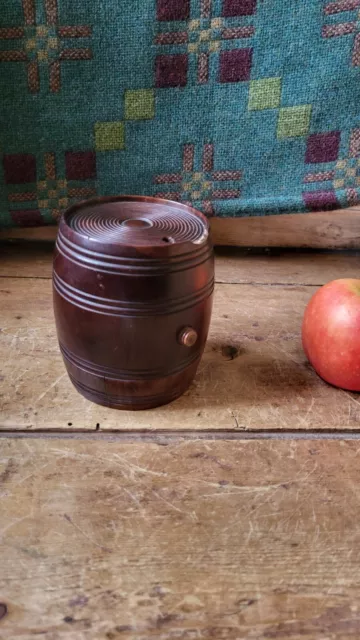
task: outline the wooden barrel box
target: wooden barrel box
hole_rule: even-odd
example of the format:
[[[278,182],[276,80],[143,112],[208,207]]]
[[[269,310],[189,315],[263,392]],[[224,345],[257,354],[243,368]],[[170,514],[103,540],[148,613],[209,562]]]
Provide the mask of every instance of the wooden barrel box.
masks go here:
[[[207,220],[200,212],[179,203],[148,197],[125,196],[93,199],[73,206],[66,211],[60,222],[53,264],[53,282],[54,308],[59,344],[70,379],[80,393],[93,402],[119,409],[147,409],[167,403],[180,396],[190,385],[195,375],[206,342],[211,314],[214,274],[213,253]]]

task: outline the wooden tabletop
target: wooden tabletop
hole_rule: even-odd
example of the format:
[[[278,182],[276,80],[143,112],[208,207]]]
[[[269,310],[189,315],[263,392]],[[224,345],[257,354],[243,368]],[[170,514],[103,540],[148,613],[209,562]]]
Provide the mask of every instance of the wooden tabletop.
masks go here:
[[[93,404],[81,397],[73,387],[66,373],[56,339],[51,296],[51,269],[52,243],[43,243],[19,249],[19,245],[3,246],[0,263],[1,311],[0,372],[2,379],[0,430],[11,430],[142,431],[146,430],[211,431],[315,430],[330,429],[348,430],[359,427],[360,405],[357,395],[332,388],[320,380],[308,364],[301,346],[300,335],[302,316],[306,304],[318,286],[331,279],[360,274],[360,254],[304,253],[255,254],[226,250],[218,253],[216,264],[216,284],[213,313],[208,343],[194,384],[184,396],[170,405],[155,410],[142,412],[116,411]]]
[[[196,380],[187,394],[169,406],[147,412],[117,412],[86,402],[70,385],[58,351],[52,313],[51,290],[51,243],[0,244],[0,505],[0,639],[29,640],[39,635],[47,640],[256,640],[263,639],[318,640],[356,640],[360,637],[359,510],[360,395],[335,389],[322,382],[308,365],[301,347],[300,332],[303,309],[316,288],[328,280],[360,274],[360,256],[356,253],[303,253],[224,250],[217,252],[215,305],[208,344]]]

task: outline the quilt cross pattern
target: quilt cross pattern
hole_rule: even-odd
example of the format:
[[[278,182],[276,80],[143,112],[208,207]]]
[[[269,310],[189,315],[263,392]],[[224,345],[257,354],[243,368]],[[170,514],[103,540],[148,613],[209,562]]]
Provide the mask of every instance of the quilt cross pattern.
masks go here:
[[[0,226],[30,226],[55,223],[68,204],[94,195],[131,194],[155,195],[191,204],[210,216],[241,216],[322,210],[353,205],[360,202],[360,0],[147,0],[115,1],[87,0],[2,0],[0,27]]]

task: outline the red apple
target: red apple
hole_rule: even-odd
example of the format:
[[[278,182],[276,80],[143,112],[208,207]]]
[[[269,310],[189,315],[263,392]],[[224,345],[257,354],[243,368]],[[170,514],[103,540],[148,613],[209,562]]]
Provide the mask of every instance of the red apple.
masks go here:
[[[360,280],[348,278],[331,281],[319,289],[312,297],[305,310],[302,328],[302,338],[304,351],[315,370],[324,380],[336,386],[353,391],[360,391]]]

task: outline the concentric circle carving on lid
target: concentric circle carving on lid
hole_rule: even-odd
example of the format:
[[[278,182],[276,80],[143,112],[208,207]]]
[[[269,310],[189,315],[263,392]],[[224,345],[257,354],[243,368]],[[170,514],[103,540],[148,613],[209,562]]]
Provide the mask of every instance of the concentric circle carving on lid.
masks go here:
[[[190,209],[171,202],[155,200],[149,201],[116,200],[105,203],[94,203],[84,207],[75,208],[67,218],[68,225],[75,231],[88,239],[110,244],[149,245],[169,245],[189,242],[199,244],[207,238],[208,233],[206,221]]]

